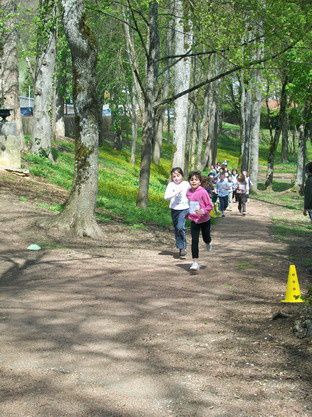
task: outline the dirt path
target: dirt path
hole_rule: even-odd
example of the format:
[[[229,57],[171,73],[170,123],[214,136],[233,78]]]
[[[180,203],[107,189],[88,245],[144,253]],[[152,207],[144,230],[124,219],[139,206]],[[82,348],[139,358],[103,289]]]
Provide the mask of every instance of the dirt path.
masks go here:
[[[248,215],[245,219],[233,210],[213,228],[214,249],[210,254],[201,249],[203,269],[194,276],[188,271],[190,261],[174,258],[172,234],[132,231],[121,226],[105,228],[106,239],[102,243],[59,240],[52,242],[31,224],[39,215],[50,215],[5,190],[0,193],[1,242],[0,315],[0,417],[275,417],[310,416],[312,412],[311,395],[311,346],[292,337],[289,320],[271,321],[272,311],[280,308],[279,300],[284,294],[288,267],[287,246],[272,240],[268,233],[269,211],[266,205],[250,202]],[[35,252],[25,250],[28,244],[46,241],[44,250]]]

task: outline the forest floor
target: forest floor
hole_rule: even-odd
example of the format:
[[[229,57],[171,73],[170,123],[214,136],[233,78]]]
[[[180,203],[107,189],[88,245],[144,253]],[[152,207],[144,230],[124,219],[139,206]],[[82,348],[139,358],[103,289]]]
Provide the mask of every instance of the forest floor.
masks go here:
[[[292,332],[293,321],[303,305],[279,303],[285,294],[289,262],[289,248],[286,243],[272,238],[268,228],[274,206],[250,200],[247,217],[239,216],[236,207],[223,219],[219,219],[212,229],[213,252],[205,252],[202,242],[200,248],[201,270],[195,274],[189,273],[190,256],[185,260],[177,259],[172,232],[157,230],[134,230],[119,223],[103,224],[104,239],[99,241],[50,235],[35,226],[36,219],[54,214],[37,206],[37,201],[64,202],[65,195],[62,190],[34,180],[1,173],[0,184],[1,257],[0,268],[0,417],[294,417],[309,417],[312,413],[312,346],[309,340],[296,338]],[[299,279],[303,291],[312,283],[312,276],[300,268]],[[312,251],[311,242],[297,242],[297,251],[307,256]],[[272,315],[278,311],[288,312],[291,317],[272,320]],[[40,252],[26,250],[31,242],[42,245]],[[279,216],[289,217],[294,212],[278,209]]]

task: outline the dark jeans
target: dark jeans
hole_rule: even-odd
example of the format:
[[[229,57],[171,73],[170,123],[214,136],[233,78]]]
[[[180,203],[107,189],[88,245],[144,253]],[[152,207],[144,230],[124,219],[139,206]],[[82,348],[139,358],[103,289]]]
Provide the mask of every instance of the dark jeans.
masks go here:
[[[174,228],[176,244],[177,249],[185,249],[186,247],[186,233],[185,220],[186,216],[188,213],[188,209],[181,210],[177,210],[171,209],[171,215]]]
[[[225,211],[228,206],[228,196],[226,196],[220,197],[219,195],[219,207],[221,212]]]
[[[192,221],[191,224],[191,229],[192,245],[191,243],[192,257],[193,259],[197,259],[199,256],[199,240],[200,230],[202,233],[203,240],[206,244],[211,242],[210,227],[210,218],[207,222],[199,223],[199,224]]]
[[[237,202],[237,195],[236,190],[233,190],[232,199],[234,202]]]
[[[246,207],[247,197],[245,193],[237,193],[238,209],[241,212],[246,212]]]

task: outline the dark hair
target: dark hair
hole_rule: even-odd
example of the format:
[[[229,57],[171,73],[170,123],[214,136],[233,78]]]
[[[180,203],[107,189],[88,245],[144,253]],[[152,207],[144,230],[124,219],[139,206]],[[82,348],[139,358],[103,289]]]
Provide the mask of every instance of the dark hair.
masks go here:
[[[307,163],[305,167],[305,172],[311,174],[312,172],[312,161],[308,163]]]
[[[174,172],[176,172],[180,173],[183,178],[184,174],[182,168],[178,167],[173,167],[170,173],[171,176]]]
[[[241,183],[246,182],[246,178],[244,174],[243,173],[239,174],[239,176],[237,177],[237,181]]]
[[[194,175],[196,177],[202,182],[203,179],[200,171],[191,171],[189,174],[188,178],[189,182]]]

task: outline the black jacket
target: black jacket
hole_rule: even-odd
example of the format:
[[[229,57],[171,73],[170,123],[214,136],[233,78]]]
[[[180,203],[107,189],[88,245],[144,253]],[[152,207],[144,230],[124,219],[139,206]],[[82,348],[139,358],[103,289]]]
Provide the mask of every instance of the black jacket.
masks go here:
[[[307,179],[306,182],[304,192],[304,209],[307,210],[312,210],[312,174],[310,174]]]

